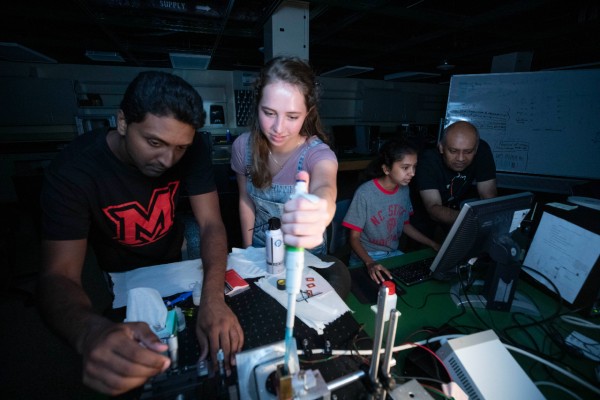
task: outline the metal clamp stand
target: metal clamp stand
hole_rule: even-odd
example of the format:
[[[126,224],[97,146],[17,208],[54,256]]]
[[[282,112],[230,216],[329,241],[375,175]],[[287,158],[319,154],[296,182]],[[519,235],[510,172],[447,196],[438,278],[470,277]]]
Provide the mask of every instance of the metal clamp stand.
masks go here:
[[[390,369],[396,364],[392,356],[398,320],[400,313],[394,309],[389,310],[390,305],[385,303],[388,299],[388,289],[385,285],[379,289],[373,350],[369,374],[369,380],[373,390],[369,398],[378,400],[385,399],[387,392],[393,390],[395,383],[391,376]],[[276,370],[278,365],[282,364],[285,350],[285,342],[282,341],[236,354],[236,360],[240,393],[245,393],[250,398],[260,400],[275,399],[274,395],[267,392],[265,388],[265,382],[268,376]],[[297,392],[293,395],[299,399],[330,398],[330,393],[339,388],[366,377],[366,372],[361,370],[339,378],[323,385],[322,377],[315,370],[318,385],[306,392]],[[389,324],[381,374],[379,374],[379,365],[384,328],[388,309],[389,311]],[[294,361],[298,365],[296,349],[294,346]],[[300,374],[304,371],[297,371],[293,378]],[[385,379],[383,384],[379,381],[380,376]]]
[[[393,352],[393,346],[397,327],[398,319],[400,313],[394,308],[389,311],[389,322],[386,344],[384,351],[384,358],[381,375],[385,378],[385,386],[379,381],[379,369],[380,353],[386,319],[386,305],[388,294],[388,288],[382,285],[378,293],[377,311],[371,363],[369,371],[369,376],[373,391],[370,397],[373,399],[382,399],[386,398],[386,392],[391,389],[395,384],[391,376],[390,372],[393,362],[392,356]]]

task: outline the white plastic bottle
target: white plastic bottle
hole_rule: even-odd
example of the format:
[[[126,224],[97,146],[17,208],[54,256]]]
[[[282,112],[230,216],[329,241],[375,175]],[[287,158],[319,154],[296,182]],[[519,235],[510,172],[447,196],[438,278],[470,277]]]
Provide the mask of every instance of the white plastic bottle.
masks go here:
[[[192,292],[193,303],[195,306],[199,306],[201,298],[201,285],[199,282],[195,282]]]
[[[279,274],[283,272],[285,268],[284,263],[284,250],[283,235],[281,229],[281,222],[279,218],[274,217],[269,219],[268,224],[268,229],[266,232],[265,247],[266,245],[266,256],[267,272],[270,274]]]

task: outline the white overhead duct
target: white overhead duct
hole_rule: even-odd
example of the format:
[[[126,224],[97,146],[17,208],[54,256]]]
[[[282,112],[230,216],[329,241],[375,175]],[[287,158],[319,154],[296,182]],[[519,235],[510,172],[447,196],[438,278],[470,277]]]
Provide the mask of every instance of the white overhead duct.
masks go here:
[[[521,51],[494,56],[492,62],[491,71],[492,73],[515,72],[526,72],[531,70],[531,65],[533,54],[531,51]]]
[[[300,1],[285,1],[281,5],[271,16],[265,25],[264,30],[264,58],[266,62],[277,56],[295,56],[305,60],[309,60],[309,6],[308,2]]]

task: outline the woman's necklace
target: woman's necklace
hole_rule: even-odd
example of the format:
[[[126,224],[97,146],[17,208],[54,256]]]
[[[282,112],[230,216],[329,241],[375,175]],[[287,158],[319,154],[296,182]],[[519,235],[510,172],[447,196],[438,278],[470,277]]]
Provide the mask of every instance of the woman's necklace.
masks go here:
[[[273,161],[279,168],[279,170],[283,169],[283,165],[279,164],[279,163],[275,158],[272,153],[270,149],[269,150],[269,155]]]
[[[289,154],[285,160],[280,163],[276,159],[272,153],[270,149],[269,150],[269,155],[277,167],[278,167],[280,171],[282,170],[286,162],[291,158],[293,154],[303,142],[304,141],[299,141],[297,145]]]

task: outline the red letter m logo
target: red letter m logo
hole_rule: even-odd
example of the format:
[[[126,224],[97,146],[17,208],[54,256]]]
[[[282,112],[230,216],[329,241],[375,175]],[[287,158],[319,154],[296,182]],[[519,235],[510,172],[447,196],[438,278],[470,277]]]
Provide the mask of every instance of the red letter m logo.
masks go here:
[[[107,207],[103,210],[106,216],[115,224],[116,228],[115,239],[122,244],[130,246],[139,246],[154,242],[164,236],[170,229],[173,225],[175,205],[174,204],[174,197],[180,182],[171,182],[167,187],[155,189],[151,198],[147,210],[137,202],[132,202],[114,206]]]

